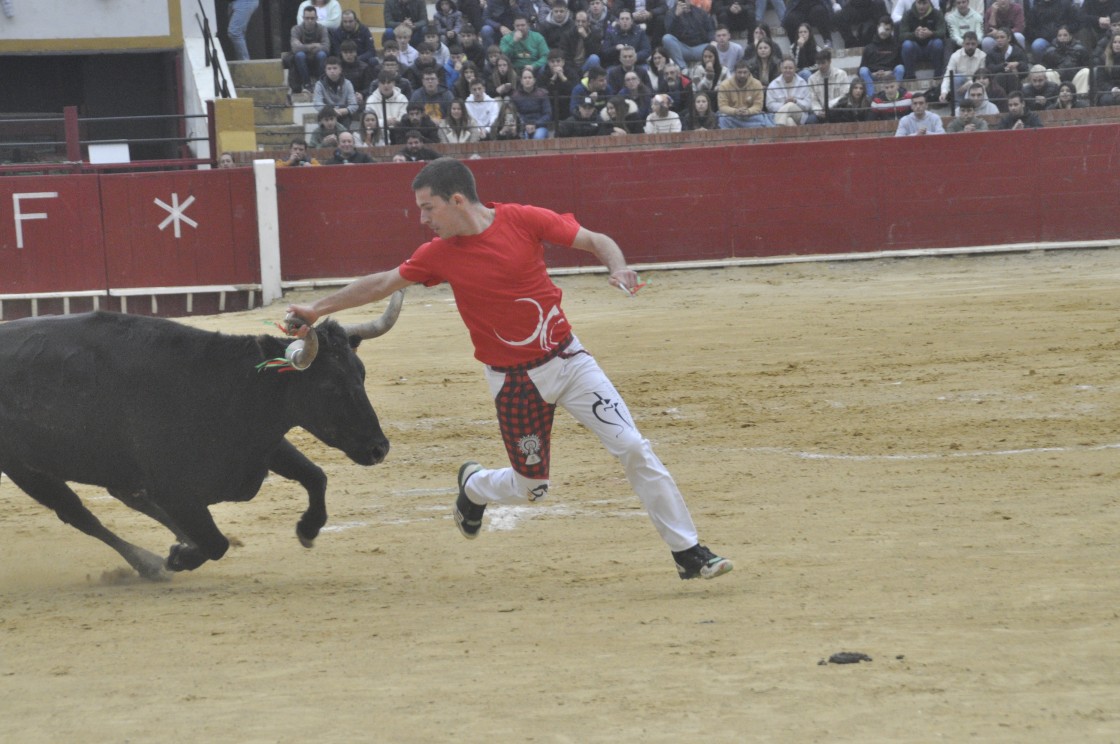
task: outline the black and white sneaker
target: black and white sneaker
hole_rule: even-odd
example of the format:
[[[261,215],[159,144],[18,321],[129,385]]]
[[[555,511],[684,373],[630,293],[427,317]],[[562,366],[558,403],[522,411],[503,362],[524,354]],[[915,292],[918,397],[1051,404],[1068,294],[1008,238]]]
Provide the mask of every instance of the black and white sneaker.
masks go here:
[[[466,483],[474,474],[483,469],[479,463],[472,461],[466,461],[460,468],[458,474],[458,495],[455,506],[454,515],[455,521],[461,533],[468,539],[473,539],[478,536],[482,523],[482,519],[486,506],[476,504],[469,499],[465,491]]]
[[[705,545],[698,544],[684,551],[673,551],[673,555],[681,580],[698,578],[711,579],[729,572],[733,569],[733,564],[728,559],[715,555]]]

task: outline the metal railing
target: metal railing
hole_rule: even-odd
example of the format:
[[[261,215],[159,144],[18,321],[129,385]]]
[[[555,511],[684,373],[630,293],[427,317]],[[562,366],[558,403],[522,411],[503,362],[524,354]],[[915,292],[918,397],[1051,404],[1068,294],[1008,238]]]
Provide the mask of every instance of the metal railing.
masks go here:
[[[210,21],[200,0],[198,0],[199,10],[202,15],[200,19],[198,13],[194,14],[203,36],[206,66],[212,68],[213,82],[215,95],[224,98],[232,98],[228,82],[222,69],[216,41],[210,29]]]

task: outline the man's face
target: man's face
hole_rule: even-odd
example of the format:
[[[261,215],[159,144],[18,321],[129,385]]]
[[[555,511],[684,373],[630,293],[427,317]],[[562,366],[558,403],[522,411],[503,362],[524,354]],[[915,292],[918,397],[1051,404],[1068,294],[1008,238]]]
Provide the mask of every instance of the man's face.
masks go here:
[[[886,82],[884,86],[884,94],[889,98],[893,98],[897,96],[898,92],[898,82],[892,79]]]
[[[883,23],[878,26],[878,34],[881,39],[887,39],[891,37],[893,33],[893,25],[891,24]]]
[[[783,79],[788,83],[791,82],[796,73],[796,67],[794,61],[786,59],[782,62],[780,68]]]
[[[552,9],[551,16],[554,22],[558,25],[564,24],[568,18],[569,12],[567,7],[558,5]]]
[[[597,16],[601,15],[603,8],[603,4],[602,0],[592,0],[589,4],[589,8],[593,14]]]
[[[744,67],[736,67],[733,74],[736,84],[740,87],[745,86],[749,81],[751,74],[749,69]]]
[[[978,39],[968,38],[963,40],[962,47],[964,49],[967,56],[973,56],[978,46]]]
[[[1006,50],[1009,44],[1009,37],[1004,31],[997,31],[993,34],[997,47],[1001,50]]]
[[[1008,110],[1011,115],[1016,116],[1021,116],[1023,112],[1024,106],[1023,100],[1020,98],[1013,98],[1008,100]]]
[[[970,122],[974,119],[975,115],[975,109],[970,107],[962,107],[960,110],[960,118],[966,122]]]
[[[664,73],[667,81],[674,84],[678,81],[680,74],[680,68],[674,63],[668,63],[664,68]]]
[[[429,187],[424,187],[415,192],[416,203],[420,210],[420,220],[421,224],[433,231],[439,237],[447,239],[460,234],[465,224],[460,204],[463,197],[458,194],[452,194],[449,202],[438,196],[432,195]]]
[[[919,16],[920,15],[924,15],[930,11],[931,5],[929,0],[915,0],[914,6]]]
[[[333,114],[324,117],[321,121],[321,126],[325,129],[329,130],[337,128],[337,117]]]
[[[914,97],[912,101],[911,105],[914,112],[920,116],[924,114],[926,110],[927,104],[926,100],[921,97]]]
[[[982,105],[986,97],[985,92],[982,88],[977,88],[969,90],[969,99],[972,100],[977,108]]]
[[[396,40],[400,49],[403,50],[407,47],[411,38],[411,31],[402,26],[399,26],[394,32],[394,37]]]
[[[1046,82],[1046,74],[1043,72],[1032,72],[1030,75],[1030,82],[1033,87],[1037,89],[1041,89],[1045,88]]]
[[[594,105],[589,105],[581,103],[578,107],[581,119],[589,119],[593,117],[595,113],[595,109]]]
[[[484,100],[485,92],[484,84],[480,82],[477,82],[471,85],[471,93],[473,98],[478,101]]]
[[[969,0],[956,0],[955,4],[958,11],[960,15],[967,15],[970,8],[970,4]]]
[[[561,58],[548,59],[548,65],[550,69],[554,73],[558,73],[563,71],[564,65],[564,60],[565,59]]]
[[[330,64],[325,66],[325,71],[328,78],[333,81],[338,81],[341,76],[341,66],[336,64]]]
[[[593,77],[588,79],[588,89],[592,91],[601,91],[605,88],[606,82],[606,76],[600,76],[598,77]]]
[[[1057,33],[1056,38],[1059,43],[1064,44],[1068,44],[1072,38],[1068,30],[1062,27]]]
[[[382,61],[382,69],[392,74],[395,79],[399,72],[399,63],[394,57],[389,57]]]
[[[514,21],[514,30],[524,35],[528,32],[528,21],[523,18],[519,18]]]
[[[721,50],[725,50],[729,47],[730,41],[730,32],[726,29],[718,29],[715,34],[715,40]]]
[[[575,16],[575,23],[577,27],[581,27],[585,28],[589,26],[589,19],[585,11],[578,11]]]
[[[620,53],[620,61],[623,67],[629,68],[634,66],[637,61],[637,55],[635,50],[631,48],[625,48]]]
[[[629,11],[624,11],[619,14],[618,19],[619,28],[624,31],[629,32],[633,26],[633,21],[632,16]]]
[[[380,82],[378,89],[383,99],[391,98],[394,92],[395,87],[393,81],[388,81],[384,82]]]
[[[339,148],[342,153],[347,154],[352,154],[355,148],[353,136],[350,132],[345,132],[339,135]]]
[[[423,77],[422,84],[425,91],[430,94],[435,94],[438,90],[438,76],[432,73],[426,73]]]
[[[667,99],[658,96],[653,100],[654,108],[660,116],[664,116],[668,113],[669,107]]]
[[[302,143],[291,145],[291,156],[292,158],[301,160],[306,158],[306,145]]]
[[[823,77],[829,75],[831,68],[831,60],[830,59],[826,60],[820,60],[818,63],[818,67]]]
[[[314,28],[317,24],[317,12],[312,8],[305,8],[303,16],[303,25],[307,28]]]
[[[356,62],[357,56],[356,50],[346,50],[341,52],[342,58],[348,65],[352,65]]]
[[[434,60],[434,51],[426,46],[418,51],[418,55],[417,64],[423,66],[432,64]]]
[[[358,22],[352,13],[344,13],[342,17],[341,26],[348,32],[353,32],[357,30],[358,26]]]
[[[422,144],[421,140],[415,137],[407,138],[406,145],[406,149],[411,152],[417,151],[421,148]]]
[[[476,41],[477,37],[473,31],[468,31],[460,34],[461,43],[465,47],[474,45]]]

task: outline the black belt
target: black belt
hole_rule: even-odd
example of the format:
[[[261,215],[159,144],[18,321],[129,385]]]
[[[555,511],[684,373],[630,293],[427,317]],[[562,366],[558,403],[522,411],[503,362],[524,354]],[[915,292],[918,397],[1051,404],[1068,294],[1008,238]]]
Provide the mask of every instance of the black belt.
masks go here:
[[[535,360],[518,365],[506,367],[502,367],[490,365],[491,369],[504,373],[523,371],[540,367],[555,358],[569,358],[580,353],[588,353],[583,349],[570,353],[566,353],[566,349],[571,345],[574,340],[574,336],[570,334],[565,338],[559,344],[543,356]]]

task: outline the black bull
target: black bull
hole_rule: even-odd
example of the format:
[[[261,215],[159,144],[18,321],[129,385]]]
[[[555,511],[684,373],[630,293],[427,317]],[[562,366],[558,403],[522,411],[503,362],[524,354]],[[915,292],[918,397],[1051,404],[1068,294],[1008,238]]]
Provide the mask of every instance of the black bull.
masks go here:
[[[365,369],[354,350],[361,340],[385,333],[396,320],[402,299],[398,292],[380,319],[348,329],[331,320],[314,327],[318,349],[308,340],[301,371],[287,367],[256,369],[261,362],[282,357],[293,340],[270,336],[234,336],[200,330],[167,320],[100,312],[82,315],[20,320],[0,325],[0,472],[67,523],[109,545],[146,579],[167,579],[166,571],[190,570],[224,555],[230,543],[215,525],[208,507],[218,502],[252,500],[270,470],[305,486],[310,504],[295,528],[300,541],[308,548],[326,521],[326,474],[284,438],[297,425],[364,466],[382,462],[390,447],[364,388]],[[166,560],[113,534],[87,509],[66,482],[99,485],[127,505],[157,520],[177,536]]]

